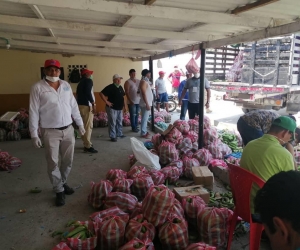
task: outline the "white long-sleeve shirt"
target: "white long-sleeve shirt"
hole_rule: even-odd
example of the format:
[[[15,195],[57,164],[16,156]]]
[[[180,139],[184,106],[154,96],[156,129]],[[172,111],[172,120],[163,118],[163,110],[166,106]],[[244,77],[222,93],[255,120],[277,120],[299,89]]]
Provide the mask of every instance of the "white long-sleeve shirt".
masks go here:
[[[32,86],[30,94],[29,121],[29,129],[32,137],[38,137],[38,130],[39,126],[42,128],[58,128],[70,125],[72,122],[72,116],[78,126],[83,125],[83,123],[78,107],[77,103],[73,95],[71,87],[67,81],[59,80],[60,85],[57,91],[53,88],[43,79],[38,82]]]

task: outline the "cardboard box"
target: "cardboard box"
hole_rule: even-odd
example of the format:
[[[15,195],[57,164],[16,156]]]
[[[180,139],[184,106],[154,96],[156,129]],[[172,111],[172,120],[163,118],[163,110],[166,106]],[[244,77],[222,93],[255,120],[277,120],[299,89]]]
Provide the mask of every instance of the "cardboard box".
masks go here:
[[[213,173],[215,177],[219,178],[224,184],[229,185],[230,185],[229,172],[228,168],[225,168],[221,166],[216,166],[214,167],[210,167],[210,169]]]
[[[199,196],[208,204],[209,202],[210,195],[207,189],[206,189],[201,185],[194,185],[196,186],[182,187],[174,188],[173,191],[175,193],[175,197],[181,202],[182,198],[183,198],[190,195]]]
[[[194,183],[197,185],[202,185],[207,188],[212,189],[213,189],[214,178],[213,174],[209,169],[207,166],[200,166],[198,167],[192,167],[192,171]]]

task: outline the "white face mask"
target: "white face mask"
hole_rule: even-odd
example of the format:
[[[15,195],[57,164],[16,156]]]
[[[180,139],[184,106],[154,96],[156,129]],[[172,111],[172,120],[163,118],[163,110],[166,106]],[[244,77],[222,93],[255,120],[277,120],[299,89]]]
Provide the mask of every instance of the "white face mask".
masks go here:
[[[194,76],[195,78],[199,78],[200,77],[200,73],[195,73]]]
[[[56,77],[46,76],[46,79],[52,82],[56,82],[59,81],[59,77]]]

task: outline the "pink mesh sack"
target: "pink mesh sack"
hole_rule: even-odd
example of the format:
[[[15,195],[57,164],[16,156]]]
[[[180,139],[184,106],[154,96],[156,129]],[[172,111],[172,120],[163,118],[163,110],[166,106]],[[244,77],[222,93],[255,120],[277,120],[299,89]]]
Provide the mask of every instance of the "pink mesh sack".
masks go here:
[[[212,155],[207,149],[203,148],[198,150],[193,154],[193,158],[197,159],[200,165],[198,166],[208,166],[210,162],[212,159]]]
[[[16,169],[21,166],[22,162],[19,158],[11,156],[10,156],[6,158],[5,159],[3,164],[4,166],[5,169],[6,167],[6,170],[11,171]],[[2,167],[0,167],[2,169],[4,168]]]
[[[127,222],[122,219],[121,217],[115,216],[108,216],[103,219],[103,220],[101,224],[99,225],[99,229],[97,235],[98,242],[97,243],[97,247],[100,249],[117,249],[121,247],[124,243],[125,230]]]
[[[188,196],[182,199],[182,204],[184,211],[187,216],[187,218],[189,225],[197,226],[197,215],[198,214],[200,210],[204,209],[206,206],[206,204],[202,198],[198,196]]]
[[[204,145],[208,145],[214,142],[218,139],[218,132],[216,128],[212,127],[208,129],[204,129],[203,134],[203,141]]]
[[[181,203],[176,199],[174,199],[174,203],[172,208],[170,214],[174,214],[178,216],[179,217],[183,218],[185,217],[184,210]]]
[[[188,133],[188,132],[190,129],[190,127],[187,121],[181,120],[176,120],[173,124],[174,127],[180,131],[183,135]]]
[[[153,144],[155,149],[157,150],[162,141],[162,137],[161,134],[157,133],[158,134],[153,135],[151,139],[151,141]]]
[[[128,242],[129,241],[135,238],[137,238],[141,240],[146,240],[147,238],[151,240],[151,241],[154,239],[155,235],[155,227],[150,223],[146,220],[142,214],[141,214],[139,215],[138,215],[134,218],[130,220],[126,228],[125,235],[125,236]]]
[[[107,195],[108,194],[112,191],[112,185],[110,181],[106,180],[102,180],[98,183],[91,182],[91,190],[88,196],[88,203],[94,207],[94,208],[99,209],[103,204],[103,202]]]
[[[155,169],[149,171],[149,175],[150,175],[153,181],[154,185],[156,185],[156,186],[164,183],[165,181],[165,175],[161,172],[157,170],[153,170]]]
[[[130,215],[130,219],[131,219],[141,214],[143,214],[142,207],[142,203],[138,202]]]
[[[137,249],[142,250],[155,250],[154,245],[150,239],[141,240],[137,238],[135,238],[133,239],[125,244],[125,245],[118,249],[121,250],[133,250]]]
[[[100,211],[96,212],[90,215],[89,218],[94,222],[101,222],[103,219],[104,218],[108,216],[112,216],[115,215],[120,217],[128,223],[129,217],[128,213],[126,213],[119,208],[120,207],[115,206],[110,208]]]
[[[172,215],[168,216],[167,220],[159,229],[159,239],[163,247],[167,249],[178,250],[185,249],[188,245],[188,225],[184,218],[171,214]]]
[[[174,161],[179,159],[178,153],[174,144],[166,141],[163,141],[160,145],[158,149],[158,151],[161,165],[162,164],[167,164]]]
[[[199,166],[200,166],[200,164],[198,160],[194,158],[184,157],[182,158],[183,162],[184,170],[183,172],[184,176],[190,179],[194,178],[193,177],[192,172],[192,167]]]
[[[181,174],[180,170],[176,167],[168,166],[170,167],[165,167],[160,170],[164,175],[166,180],[169,184],[173,184],[176,183],[176,182],[179,178]]]
[[[119,169],[111,169],[107,172],[106,177],[106,179],[112,182],[116,179],[121,179],[125,178],[126,180],[127,176],[127,172],[123,171],[125,170]]]
[[[181,176],[183,172],[183,161],[179,159],[179,160],[174,161],[167,165],[166,167],[175,167],[179,169],[180,175]]]
[[[223,159],[225,155],[231,154],[232,152],[232,151],[227,145],[223,143],[219,140],[207,146],[206,145],[206,149],[208,149],[214,159]]]
[[[176,144],[182,139],[183,139],[182,133],[176,128],[175,127],[166,135],[165,136],[165,140],[170,142],[174,144]]]
[[[131,188],[131,193],[134,195],[139,199],[137,200],[142,200],[145,196],[149,188],[154,185],[153,181],[150,175],[145,173],[138,173],[136,174],[135,174],[132,180],[133,180],[133,182]]]
[[[193,57],[192,57],[188,63],[186,65],[186,69],[190,74],[194,74],[199,72],[199,65],[198,67],[197,63]]]
[[[185,135],[185,137],[190,138],[193,144],[194,143],[198,141],[198,130],[197,132],[193,131],[189,131],[187,135]]]
[[[132,179],[133,179],[136,174],[143,173],[148,173],[148,171],[145,167],[141,166],[134,166],[128,171],[127,176],[127,178]]]
[[[194,131],[194,132],[198,133],[199,129],[199,123],[198,121],[194,119],[190,119],[188,122],[188,123],[190,127],[190,131]]]
[[[130,194],[123,193],[119,192],[110,192],[106,197],[104,203],[104,207],[105,209],[110,208],[116,206],[118,207],[125,212],[131,213],[136,206],[136,205],[138,201],[136,197]]]
[[[202,240],[206,243],[213,246],[220,247],[224,247],[227,243],[229,224],[232,217],[232,213],[229,209],[223,208],[217,208],[207,207],[201,210],[200,210],[197,216],[197,223],[198,231]]]
[[[193,243],[188,246],[185,250],[216,250],[216,247],[211,246],[206,244],[202,242],[198,242],[200,243]]]
[[[191,138],[187,137],[186,137],[184,138],[183,138],[177,146],[177,147],[181,154],[185,154],[190,150],[192,149],[192,143]]]
[[[130,119],[128,118],[123,118],[123,119],[122,123],[124,127],[127,127],[131,125]]]
[[[121,192],[129,194],[131,193],[131,189],[130,188],[133,183],[133,181],[132,179],[128,179],[122,178],[124,179],[115,179],[113,182],[113,190],[111,191],[116,192]]]
[[[165,222],[168,215],[172,209],[173,207],[175,196],[173,192],[170,189],[163,185],[158,185],[160,186],[152,186],[148,191],[145,198],[144,199],[142,205],[143,214],[145,218],[149,222],[153,224],[155,226],[159,226],[163,224]]]

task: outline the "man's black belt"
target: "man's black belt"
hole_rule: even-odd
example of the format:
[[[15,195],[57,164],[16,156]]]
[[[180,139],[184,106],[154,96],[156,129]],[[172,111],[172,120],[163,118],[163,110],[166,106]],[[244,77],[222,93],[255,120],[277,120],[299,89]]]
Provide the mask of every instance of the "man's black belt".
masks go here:
[[[59,130],[64,130],[68,128],[71,124],[63,127],[57,128],[53,128]]]

